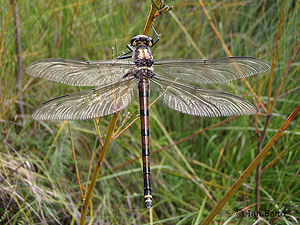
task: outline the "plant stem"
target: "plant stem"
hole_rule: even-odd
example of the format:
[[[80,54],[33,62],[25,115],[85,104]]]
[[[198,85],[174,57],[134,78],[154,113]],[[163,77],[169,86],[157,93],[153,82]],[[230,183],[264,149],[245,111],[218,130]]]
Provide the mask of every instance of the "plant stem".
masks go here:
[[[19,108],[22,122],[24,122],[24,112],[22,96],[22,64],[21,45],[20,35],[19,22],[18,11],[17,4],[16,0],[13,0],[14,8],[14,21],[15,27],[16,45],[17,63],[17,85],[19,97]]]
[[[156,7],[153,5],[151,5],[151,9],[148,16],[146,24],[144,29],[143,34],[149,36],[152,25],[154,21],[155,17],[154,17],[157,11]],[[155,0],[155,4],[158,6],[160,6],[160,0]]]
[[[108,131],[105,139],[104,144],[99,156],[94,173],[89,187],[86,196],[85,200],[84,198],[81,214],[80,225],[84,225],[85,224],[86,216],[88,208],[89,203],[91,199],[92,194],[97,180],[99,174],[109,145],[110,144],[114,129],[119,116],[120,112],[116,112],[118,113],[114,113],[109,125]]]

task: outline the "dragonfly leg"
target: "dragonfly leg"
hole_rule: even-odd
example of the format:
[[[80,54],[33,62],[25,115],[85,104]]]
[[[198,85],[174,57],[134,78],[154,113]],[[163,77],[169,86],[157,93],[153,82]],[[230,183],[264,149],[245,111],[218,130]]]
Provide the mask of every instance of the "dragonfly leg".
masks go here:
[[[124,53],[117,57],[117,59],[133,58],[132,57],[132,55],[127,55],[133,52],[133,49],[131,45],[129,44],[127,44],[127,49],[128,47],[129,51]]]
[[[155,41],[154,39],[152,46],[154,46],[157,42],[158,44],[158,42],[160,39],[161,34],[158,34],[153,25],[152,24],[152,29],[157,37]]]

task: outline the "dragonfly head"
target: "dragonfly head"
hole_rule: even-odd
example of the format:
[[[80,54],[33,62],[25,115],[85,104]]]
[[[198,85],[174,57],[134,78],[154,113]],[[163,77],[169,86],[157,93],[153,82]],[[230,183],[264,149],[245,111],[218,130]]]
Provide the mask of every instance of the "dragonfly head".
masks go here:
[[[151,47],[153,43],[153,39],[151,37],[144,35],[138,35],[134,37],[131,40],[131,45],[132,47],[136,47],[138,45],[145,45],[149,47]]]

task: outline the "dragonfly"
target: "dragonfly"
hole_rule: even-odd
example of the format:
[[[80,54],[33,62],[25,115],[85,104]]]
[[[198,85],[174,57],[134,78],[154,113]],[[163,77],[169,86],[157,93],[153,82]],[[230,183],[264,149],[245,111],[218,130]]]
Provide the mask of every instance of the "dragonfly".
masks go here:
[[[262,59],[251,57],[230,57],[207,60],[189,59],[168,59],[154,60],[151,49],[160,40],[160,35],[153,29],[157,37],[154,41],[150,36],[138,35],[133,37],[127,47],[129,51],[124,53],[115,59],[92,61],[83,61],[64,59],[46,59],[37,61],[29,65],[26,69],[26,73],[32,76],[73,86],[96,86],[96,88],[68,94],[47,101],[36,108],[32,115],[34,120],[81,120],[102,117],[118,112],[128,106],[138,96],[141,128],[141,138],[144,186],[144,204],[149,210],[152,206],[152,199],[150,179],[150,153],[149,130],[149,94],[156,96],[162,104],[176,111],[194,116],[207,117],[250,115],[257,113],[256,107],[251,103],[243,98],[220,91],[200,88],[198,85],[227,82],[265,72],[270,68],[269,64]]]

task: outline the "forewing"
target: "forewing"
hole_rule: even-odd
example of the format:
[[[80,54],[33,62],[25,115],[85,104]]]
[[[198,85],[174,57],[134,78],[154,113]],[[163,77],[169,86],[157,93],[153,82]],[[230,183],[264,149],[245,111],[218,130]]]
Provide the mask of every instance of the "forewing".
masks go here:
[[[48,101],[39,106],[34,112],[32,116],[34,120],[80,120],[100,117],[108,115],[118,111],[128,106],[128,105],[137,95],[137,83],[135,79],[128,79],[121,82],[103,87],[98,89],[94,89],[77,92],[65,95]]]
[[[267,71],[270,67],[266,61],[257,58],[251,57],[229,57],[227,58],[223,58],[208,60],[173,59],[157,60],[154,63],[154,72],[158,74],[162,78],[167,78],[171,80],[175,80],[180,81],[184,83],[191,84],[200,84],[219,83],[226,82],[238,79]]]
[[[170,108],[183,113],[192,115],[196,116],[207,117],[229,116],[242,115],[251,115],[256,113],[257,111],[254,105],[243,98],[228,93],[217,91],[211,90],[207,90],[180,84],[169,80],[159,79],[153,77],[151,85],[151,92],[161,97],[160,98],[159,101]]]
[[[111,84],[116,82],[123,78],[124,75],[131,70],[134,63],[129,60],[109,60],[91,61],[89,62],[73,60],[61,59],[46,59],[37,61],[29,65],[26,69],[26,73],[32,76],[37,77],[70,85],[77,86],[98,86]]]

